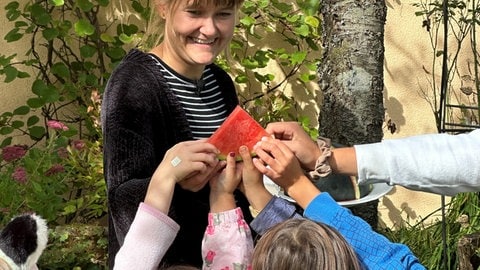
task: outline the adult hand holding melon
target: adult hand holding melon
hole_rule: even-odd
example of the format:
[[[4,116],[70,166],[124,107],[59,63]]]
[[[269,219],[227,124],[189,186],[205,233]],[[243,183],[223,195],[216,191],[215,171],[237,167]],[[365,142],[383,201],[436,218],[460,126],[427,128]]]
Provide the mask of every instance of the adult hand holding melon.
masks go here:
[[[207,141],[217,147],[220,152],[218,156],[220,160],[226,160],[227,155],[233,151],[237,160],[242,160],[238,151],[241,145],[247,146],[253,157],[255,154],[252,150],[254,145],[265,136],[270,136],[261,125],[239,106],[237,106],[218,129],[215,131]]]
[[[220,152],[218,156],[220,160],[225,160],[229,153],[234,152],[238,162],[242,159],[238,151],[241,145],[247,146],[250,151],[252,156],[256,155],[254,147],[263,137],[272,137],[269,133],[273,134],[275,138],[288,147],[298,160],[302,169],[307,171],[313,170],[317,158],[321,153],[316,144],[297,122],[286,122],[270,123],[265,129],[243,109],[238,105],[227,118],[224,122],[207,141],[217,147]],[[371,191],[371,186],[363,187],[359,187],[353,177],[338,175],[331,175],[331,176],[319,179],[315,184],[322,192],[328,192],[336,201],[342,201],[355,200],[365,196]]]

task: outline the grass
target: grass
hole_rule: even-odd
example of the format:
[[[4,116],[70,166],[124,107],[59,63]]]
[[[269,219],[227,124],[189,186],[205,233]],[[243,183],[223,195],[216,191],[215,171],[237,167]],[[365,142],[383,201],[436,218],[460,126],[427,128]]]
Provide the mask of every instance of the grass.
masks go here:
[[[408,224],[395,230],[383,229],[379,231],[392,241],[406,244],[419,259],[422,264],[428,269],[434,270],[439,269],[457,269],[458,265],[458,261],[457,246],[458,240],[464,236],[480,231],[479,193],[462,193],[453,197],[450,203],[446,205],[446,211],[444,222],[440,221],[427,225],[420,221],[415,224]],[[479,255],[478,249],[476,254]]]

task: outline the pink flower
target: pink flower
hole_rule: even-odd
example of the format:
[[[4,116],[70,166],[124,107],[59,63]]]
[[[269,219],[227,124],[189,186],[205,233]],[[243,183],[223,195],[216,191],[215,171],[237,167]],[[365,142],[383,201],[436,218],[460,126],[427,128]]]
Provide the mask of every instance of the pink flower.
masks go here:
[[[2,159],[8,162],[10,162],[23,157],[26,154],[27,150],[27,146],[15,145],[13,146],[7,146],[2,149]]]
[[[206,234],[211,235],[213,235],[215,231],[215,227],[211,225],[210,225],[208,226],[207,226],[206,230]]]
[[[18,182],[22,184],[25,184],[27,181],[27,176],[25,168],[21,167],[17,167],[13,173],[12,174],[12,178]]]
[[[58,121],[54,120],[50,120],[47,122],[47,126],[55,130],[61,130],[66,131],[70,129],[64,124]]]
[[[75,149],[80,151],[81,150],[85,147],[85,142],[82,140],[73,140],[71,143],[71,144]]]
[[[214,251],[210,250],[207,253],[206,258],[205,256],[205,261],[208,265],[212,264],[213,261],[215,256],[216,256],[216,253]]]
[[[59,164],[55,164],[50,168],[49,168],[45,174],[47,176],[49,176],[62,172],[66,171],[65,170],[63,166],[64,165]]]

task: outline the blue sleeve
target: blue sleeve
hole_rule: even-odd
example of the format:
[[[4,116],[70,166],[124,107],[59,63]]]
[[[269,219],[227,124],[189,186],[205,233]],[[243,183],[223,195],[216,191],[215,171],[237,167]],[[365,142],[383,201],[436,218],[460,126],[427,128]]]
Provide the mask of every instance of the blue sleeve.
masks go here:
[[[304,214],[307,218],[324,223],[333,227],[339,231],[355,250],[360,260],[367,269],[426,269],[420,263],[416,257],[406,245],[391,242],[384,236],[372,230],[371,226],[361,218],[352,214],[350,210],[341,206],[327,193],[321,193],[306,208]]]
[[[269,229],[275,225],[290,218],[302,218],[302,216],[296,212],[296,207],[291,203],[286,200],[276,196],[273,196],[266,206],[250,224],[250,227],[256,232],[261,235],[262,235]]]

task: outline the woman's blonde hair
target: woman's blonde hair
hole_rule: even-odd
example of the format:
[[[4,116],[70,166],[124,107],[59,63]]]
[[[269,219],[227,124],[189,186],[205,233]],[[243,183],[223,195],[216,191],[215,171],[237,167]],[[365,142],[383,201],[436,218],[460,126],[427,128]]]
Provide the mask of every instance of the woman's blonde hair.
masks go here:
[[[164,5],[169,8],[168,12],[171,14],[175,12],[181,2],[186,0],[150,0],[152,4],[151,7],[151,12],[149,21],[147,22],[146,31],[140,47],[145,50],[151,49],[160,43],[163,37],[164,28],[164,24],[165,20],[158,13],[158,5]],[[216,6],[240,8],[244,1],[245,0],[187,0],[189,4],[194,7],[198,7],[212,5]]]
[[[256,270],[289,270],[322,269],[351,270],[363,269],[358,259],[356,254],[352,248],[337,230],[325,224],[319,223],[306,219],[289,219],[273,227],[264,235],[259,240],[254,250],[252,267]]]

